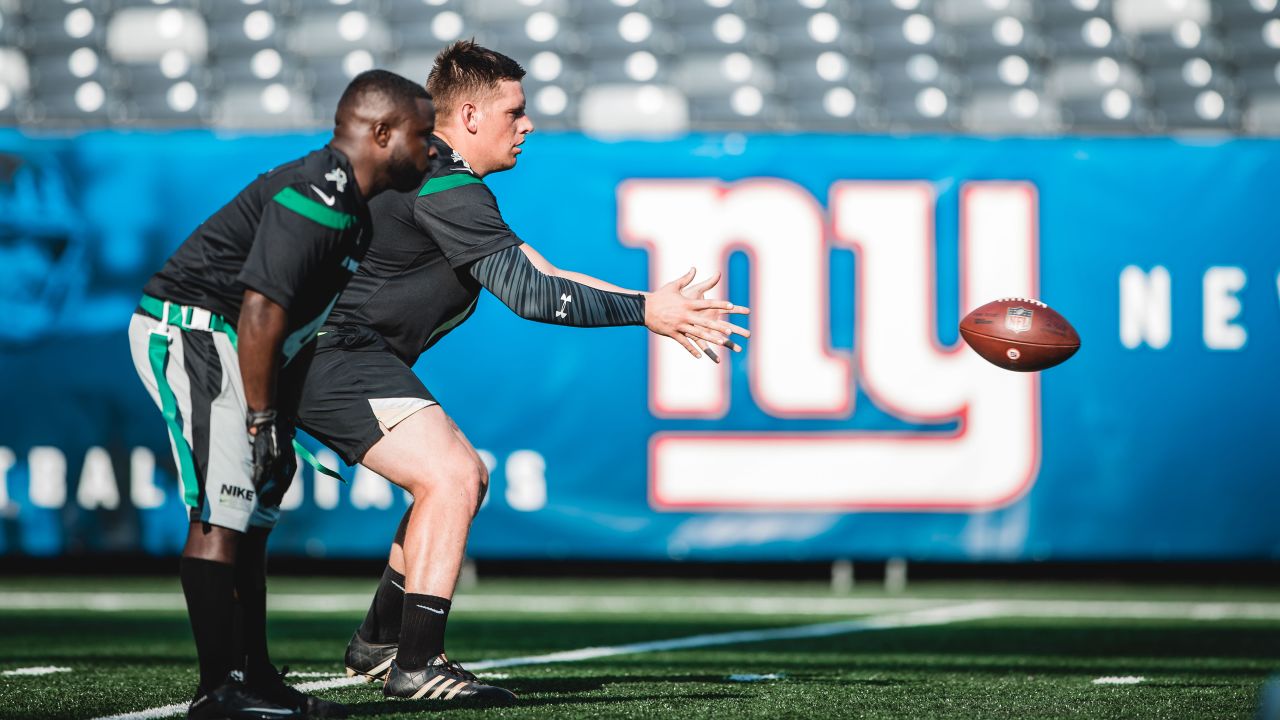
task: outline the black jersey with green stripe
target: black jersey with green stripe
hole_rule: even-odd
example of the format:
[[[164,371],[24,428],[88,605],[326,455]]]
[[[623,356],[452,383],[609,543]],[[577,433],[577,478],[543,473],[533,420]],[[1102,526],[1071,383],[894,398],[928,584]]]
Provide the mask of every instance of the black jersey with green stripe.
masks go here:
[[[522,242],[502,219],[495,196],[460,156],[439,138],[432,138],[439,158],[418,190],[403,193],[385,192],[370,202],[374,239],[362,264],[330,315],[321,345],[336,344],[353,348],[385,344],[402,360],[411,366],[425,350],[470,316],[482,287],[467,270],[469,263]]]
[[[351,165],[343,153],[327,146],[259,176],[193,232],[146,285],[143,292],[159,299],[206,308],[236,324],[245,288],[256,290],[288,311],[288,329],[283,349],[287,358],[311,340],[366,253],[371,237],[368,207],[357,186]]]

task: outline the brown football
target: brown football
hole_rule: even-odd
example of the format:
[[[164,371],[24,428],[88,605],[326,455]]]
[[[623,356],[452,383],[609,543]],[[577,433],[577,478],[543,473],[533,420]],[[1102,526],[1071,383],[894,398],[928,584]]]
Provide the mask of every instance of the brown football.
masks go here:
[[[1080,338],[1076,331],[1065,318],[1042,302],[1033,299],[1017,298],[1003,298],[983,305],[969,313],[961,322],[959,330],[966,343],[982,357],[996,366],[1009,370],[1026,372],[1043,370],[1058,365],[1076,353],[1080,346]]]

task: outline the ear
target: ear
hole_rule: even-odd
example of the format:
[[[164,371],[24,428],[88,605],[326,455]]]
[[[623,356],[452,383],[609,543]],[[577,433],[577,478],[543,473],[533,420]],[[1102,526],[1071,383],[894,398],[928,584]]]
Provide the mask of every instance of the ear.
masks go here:
[[[469,132],[473,134],[478,132],[479,115],[479,109],[474,103],[463,103],[459,110],[459,116],[463,125]]]
[[[375,142],[381,148],[387,148],[391,140],[392,128],[387,122],[377,122],[370,128]]]

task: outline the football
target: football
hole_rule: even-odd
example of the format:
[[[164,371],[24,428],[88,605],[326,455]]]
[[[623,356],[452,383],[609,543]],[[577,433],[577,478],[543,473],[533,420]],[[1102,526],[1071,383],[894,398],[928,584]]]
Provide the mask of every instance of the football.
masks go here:
[[[1023,298],[1003,298],[985,304],[969,313],[961,322],[959,330],[966,343],[979,355],[996,366],[1009,370],[1027,372],[1043,370],[1062,363],[1076,353],[1081,345],[1079,335],[1067,320],[1041,301]]]

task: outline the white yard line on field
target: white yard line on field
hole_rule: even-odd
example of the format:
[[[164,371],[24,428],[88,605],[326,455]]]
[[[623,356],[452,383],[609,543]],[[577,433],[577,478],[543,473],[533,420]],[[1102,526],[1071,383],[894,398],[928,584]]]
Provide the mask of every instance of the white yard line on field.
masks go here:
[[[970,602],[965,604],[873,616],[851,620],[802,626],[708,634],[679,638],[602,647],[591,647],[546,654],[466,663],[467,667],[474,671],[521,666],[573,662],[617,656],[737,644],[835,636],[857,632],[938,625],[999,616],[999,604],[990,602]],[[96,720],[148,720],[178,716],[187,710],[187,703],[183,703],[110,716]],[[303,683],[295,686],[301,691],[311,693],[361,683],[361,678],[339,678]]]
[[[1145,681],[1147,678],[1140,676],[1106,676],[1093,679],[1092,684],[1099,685],[1129,685],[1138,684]]]
[[[39,667],[30,667],[7,670],[0,672],[0,675],[7,676],[38,676],[64,672],[70,672],[72,668],[66,667],[41,666]]]

